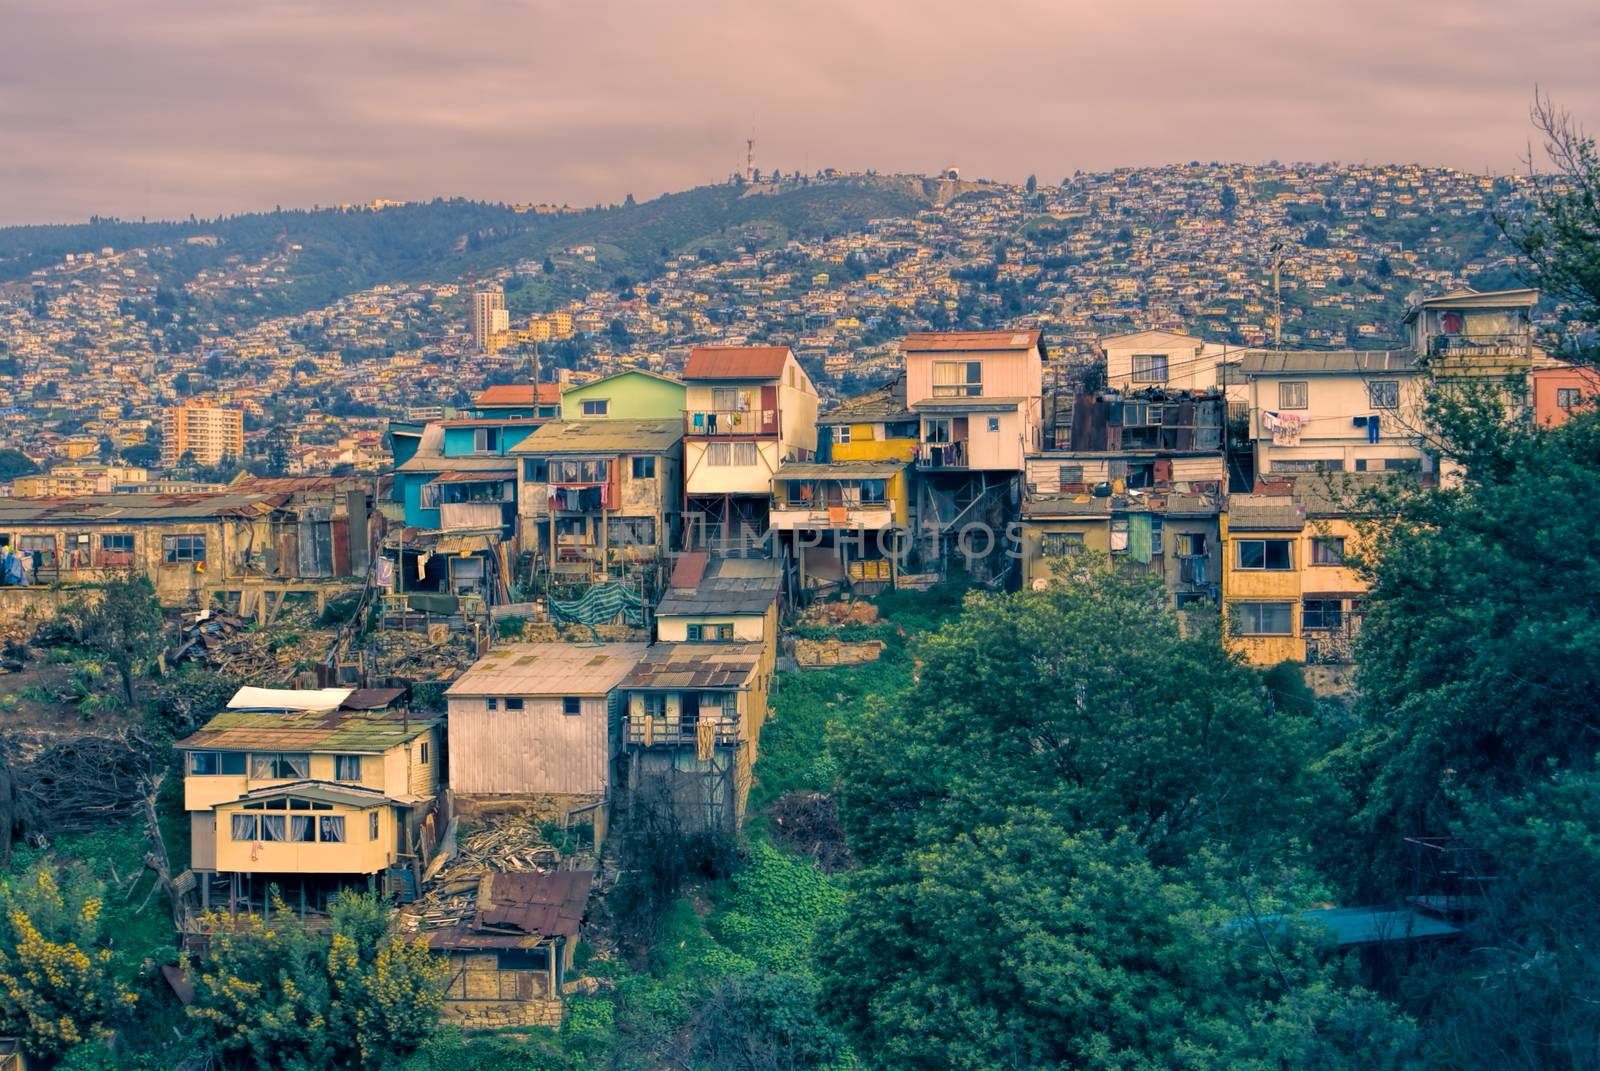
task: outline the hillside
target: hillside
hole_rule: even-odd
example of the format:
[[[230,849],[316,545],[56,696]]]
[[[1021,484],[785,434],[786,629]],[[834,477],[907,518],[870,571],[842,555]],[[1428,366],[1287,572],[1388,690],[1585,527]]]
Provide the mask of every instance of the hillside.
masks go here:
[[[753,238],[764,245],[801,237],[825,237],[857,230],[873,217],[909,215],[927,203],[906,184],[863,179],[785,185],[779,190],[758,195],[731,185],[701,187],[635,205],[600,207],[562,215],[519,213],[507,206],[462,200],[438,200],[383,209],[288,210],[182,222],[135,222],[105,219],[79,225],[29,226],[0,229],[0,284],[24,281],[34,270],[60,263],[69,253],[146,248],[159,285],[174,290],[204,272],[214,273],[293,249],[293,270],[284,285],[226,310],[239,320],[298,313],[376,284],[452,281],[585,244],[604,250],[593,271],[640,276],[651,274],[667,256],[686,250],[725,249]]]

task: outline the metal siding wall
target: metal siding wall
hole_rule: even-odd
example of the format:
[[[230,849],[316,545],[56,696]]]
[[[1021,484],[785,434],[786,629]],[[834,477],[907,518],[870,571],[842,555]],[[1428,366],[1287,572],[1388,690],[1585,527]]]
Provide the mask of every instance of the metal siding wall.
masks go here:
[[[450,712],[452,789],[461,794],[506,795],[547,793],[562,794],[602,793],[606,790],[611,755],[607,697],[583,697],[580,717],[563,715],[561,698],[528,698],[523,712],[485,711],[482,699],[453,700]]]

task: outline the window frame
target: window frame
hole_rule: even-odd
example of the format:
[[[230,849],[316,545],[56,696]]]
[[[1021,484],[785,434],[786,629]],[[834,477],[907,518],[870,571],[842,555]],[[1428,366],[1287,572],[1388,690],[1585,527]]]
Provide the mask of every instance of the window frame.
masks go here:
[[[1273,537],[1271,538],[1247,538],[1235,539],[1234,568],[1239,571],[1258,572],[1292,572],[1294,568],[1293,539]],[[1255,544],[1261,545],[1261,564],[1257,565],[1245,564],[1245,546]],[[1281,565],[1270,564],[1268,547],[1283,547],[1285,554],[1285,563]]]
[[[1278,410],[1288,411],[1305,410],[1309,408],[1309,380],[1280,380],[1278,384],[1279,391]],[[1293,389],[1297,389],[1298,395],[1298,405],[1294,401],[1295,394]]]
[[[605,417],[609,415],[609,398],[599,398],[597,399],[582,399],[580,403],[582,416],[589,417]]]
[[[1169,355],[1164,353],[1132,354],[1130,369],[1130,381],[1136,383],[1152,383],[1163,384],[1167,382],[1169,373]],[[1141,361],[1146,362],[1145,367],[1141,368]]]
[[[1581,387],[1557,387],[1555,393],[1555,404],[1557,408],[1567,410],[1579,408],[1583,405],[1583,392]]]
[[[832,430],[833,434],[833,442],[836,444],[849,444],[851,441],[851,425],[847,424],[839,424],[833,426]]]
[[[207,560],[206,534],[202,533],[183,533],[162,536],[163,556],[163,563],[167,565],[204,564]]]
[[[356,755],[334,755],[334,780],[339,782],[358,783],[362,781],[362,756]],[[353,777],[349,766],[353,762]]]
[[[1229,621],[1230,629],[1235,635],[1257,637],[1292,637],[1294,633],[1294,602],[1279,600],[1243,600],[1229,603]],[[1262,610],[1269,607],[1282,610],[1287,616],[1287,627],[1285,631],[1266,631],[1261,615]],[[1239,618],[1247,608],[1254,612],[1255,620],[1248,626]]]
[[[1334,632],[1343,631],[1346,614],[1342,599],[1321,599],[1301,598],[1301,632]]]
[[[578,696],[563,696],[562,701],[562,715],[568,717],[581,716],[582,712],[582,697]]]
[[[633,455],[630,459],[630,471],[632,480],[655,480],[657,473],[657,458],[653,455]]]
[[[978,397],[982,395],[983,381],[983,361],[935,360],[932,364],[932,396],[936,398],[943,397]],[[947,382],[941,383],[941,369],[955,369],[954,377]]]
[[[1322,567],[1341,567],[1345,566],[1347,536],[1313,536],[1311,542],[1310,565]],[[1337,544],[1336,548],[1330,553],[1331,544]]]
[[[1371,380],[1366,383],[1370,408],[1386,410],[1397,410],[1399,406],[1399,380]]]

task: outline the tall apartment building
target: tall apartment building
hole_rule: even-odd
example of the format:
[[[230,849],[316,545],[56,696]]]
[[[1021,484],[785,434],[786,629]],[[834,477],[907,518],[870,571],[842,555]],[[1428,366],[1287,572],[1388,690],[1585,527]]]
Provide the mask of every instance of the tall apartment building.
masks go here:
[[[216,465],[224,457],[240,458],[244,455],[243,410],[180,405],[164,408],[162,419],[162,466],[172,468],[186,452],[191,453],[198,464]]]
[[[473,291],[469,312],[469,324],[473,337],[475,350],[491,352],[497,348],[494,335],[503,334],[509,330],[509,316],[505,306],[504,292],[498,287]]]

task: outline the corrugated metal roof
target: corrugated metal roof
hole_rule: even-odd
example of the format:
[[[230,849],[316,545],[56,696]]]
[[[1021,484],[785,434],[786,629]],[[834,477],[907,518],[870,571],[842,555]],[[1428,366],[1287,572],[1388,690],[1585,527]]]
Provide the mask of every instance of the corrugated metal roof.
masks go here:
[[[684,380],[699,379],[771,380],[779,378],[791,352],[789,346],[697,346],[692,348],[684,370]]]
[[[1112,499],[1108,496],[1098,497],[1084,493],[1073,495],[1044,495],[1030,496],[1025,503],[1024,516],[1031,518],[1065,517],[1082,517],[1087,518],[1110,517]]]
[[[1370,351],[1335,350],[1329,351],[1257,351],[1241,354],[1233,362],[1239,373],[1246,376],[1284,374],[1307,375],[1325,374],[1376,373],[1408,374],[1417,371],[1415,354],[1408,350]]]
[[[214,716],[202,729],[175,743],[176,748],[187,750],[273,750],[363,754],[378,754],[413,739],[442,723],[440,719],[421,717],[394,710],[369,711],[331,710],[281,713],[267,713],[248,711],[225,711]]]
[[[709,558],[708,552],[703,551],[686,551],[675,562],[669,584],[670,588],[682,590],[692,590],[696,588],[705,574]]]
[[[447,691],[446,696],[591,696],[608,694],[636,666],[649,647],[644,643],[573,644],[569,643],[524,643],[499,646],[473,664]]]
[[[1229,531],[1249,530],[1262,531],[1299,531],[1304,525],[1303,513],[1290,496],[1243,495],[1230,497],[1227,514]]]
[[[474,399],[474,405],[479,407],[494,406],[514,407],[534,404],[534,385],[530,383],[513,383],[492,385],[479,392]],[[555,403],[560,401],[561,389],[558,383],[539,383],[538,388],[538,401],[542,403]]]
[[[367,808],[402,801],[392,798],[380,791],[349,784],[308,779],[258,789],[247,792],[234,801],[226,801],[218,806],[225,806],[241,802],[288,796],[328,803]]]
[[[1028,399],[1021,397],[962,397],[960,398],[931,398],[912,403],[912,408],[919,412],[1003,412],[1014,411]]]
[[[510,453],[536,455],[614,453],[658,453],[668,451],[683,437],[684,427],[679,420],[596,419],[580,421],[554,421],[545,424],[511,448]]]
[[[481,482],[486,480],[503,479],[516,479],[516,473],[514,469],[496,469],[477,471],[450,471],[442,473],[429,482],[436,484],[462,482]]]
[[[260,516],[284,505],[290,495],[225,491],[179,495],[171,494],[117,494],[21,499],[0,497],[0,524],[111,524],[211,519],[226,516]]]
[[[792,479],[838,479],[889,478],[899,474],[908,466],[909,462],[893,460],[877,460],[873,461],[846,461],[823,463],[786,462],[781,464],[773,478],[777,480]]]
[[[750,684],[758,670],[763,650],[760,644],[722,644],[658,643],[649,648],[644,657],[621,683],[624,689],[710,689],[743,688]]]
[[[1025,350],[1039,345],[1041,334],[1040,330],[1009,331],[1002,330],[983,332],[916,332],[908,334],[901,344],[901,351],[905,353],[928,352],[986,352],[1006,350]]]
[[[586,869],[548,872],[488,872],[480,879],[474,928],[495,927],[510,927],[531,935],[576,937],[584,915],[594,874]]]

